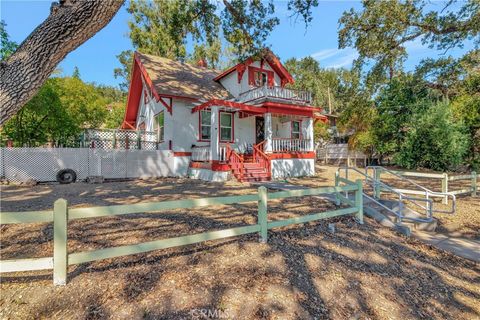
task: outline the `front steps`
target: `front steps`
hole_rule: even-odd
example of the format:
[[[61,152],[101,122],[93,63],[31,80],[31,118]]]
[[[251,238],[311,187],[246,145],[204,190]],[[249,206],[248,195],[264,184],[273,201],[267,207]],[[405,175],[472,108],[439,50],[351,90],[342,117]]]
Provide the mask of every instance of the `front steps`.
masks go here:
[[[236,179],[241,182],[248,182],[271,181],[271,174],[265,167],[258,163],[252,162],[244,162],[243,165],[243,175],[240,171],[240,168],[234,167],[232,168],[232,172]]]

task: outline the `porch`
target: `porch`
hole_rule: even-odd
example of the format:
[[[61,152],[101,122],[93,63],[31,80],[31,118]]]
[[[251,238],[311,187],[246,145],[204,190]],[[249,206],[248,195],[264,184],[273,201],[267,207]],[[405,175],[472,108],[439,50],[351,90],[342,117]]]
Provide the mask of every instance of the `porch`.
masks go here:
[[[237,144],[223,143],[219,143],[218,161],[224,163],[228,162],[228,150],[230,149],[236,152],[241,157],[248,162],[248,159],[252,158],[254,153],[254,147],[260,147],[261,150],[268,155],[277,154],[293,154],[313,152],[315,150],[310,149],[310,139],[277,138],[272,138],[271,143],[271,151],[269,152],[265,151],[266,140],[258,145],[251,143]],[[203,146],[194,146],[192,149],[192,153],[191,160],[197,162],[209,162],[213,160],[211,150],[211,144]]]
[[[232,173],[239,181],[255,181],[270,180],[272,176],[272,165],[279,161],[283,162],[281,170],[286,171],[281,175],[286,176],[300,168],[313,167],[314,150],[313,129],[313,118],[307,114],[297,114],[264,112],[266,108],[256,107],[251,107],[247,110],[236,110],[230,107],[212,106],[199,111],[199,130],[200,140],[208,138],[208,144],[192,146],[190,171],[197,175],[199,171],[209,170],[215,173],[217,177],[211,179],[220,180],[218,171]],[[309,173],[299,173],[304,176]],[[310,172],[310,169],[302,172]]]

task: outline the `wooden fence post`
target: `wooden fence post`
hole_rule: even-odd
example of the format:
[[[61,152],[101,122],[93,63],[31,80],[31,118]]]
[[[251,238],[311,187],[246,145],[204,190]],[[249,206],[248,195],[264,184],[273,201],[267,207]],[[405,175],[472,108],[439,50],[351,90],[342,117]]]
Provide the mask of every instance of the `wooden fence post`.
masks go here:
[[[54,285],[65,285],[67,278],[68,255],[67,248],[67,234],[68,212],[68,205],[66,199],[58,199],[54,204],[53,222],[54,224],[54,255],[53,259],[54,267]]]
[[[355,193],[355,205],[358,211],[356,214],[357,221],[359,224],[363,224],[363,184],[361,179],[357,179],[356,182],[358,189]]]
[[[339,172],[338,169],[335,173],[335,187],[339,187]],[[336,205],[338,206],[340,205],[340,201],[339,192],[337,192],[339,191],[335,192]]]
[[[470,195],[475,196],[476,196],[477,190],[477,173],[474,171],[471,172],[472,178],[472,194]]]
[[[260,240],[263,244],[267,242],[267,235],[268,231],[267,220],[268,206],[267,202],[268,196],[266,187],[262,186],[261,185],[258,189],[258,194],[259,198],[258,203],[258,223],[260,226]]]
[[[447,173],[443,173],[442,184],[442,193],[447,193],[448,191],[448,175]],[[442,201],[443,204],[448,204],[448,198],[449,197],[445,196]]]
[[[379,199],[381,195],[381,188],[380,184],[381,176],[381,169],[379,168],[374,168],[374,197],[375,199]]]

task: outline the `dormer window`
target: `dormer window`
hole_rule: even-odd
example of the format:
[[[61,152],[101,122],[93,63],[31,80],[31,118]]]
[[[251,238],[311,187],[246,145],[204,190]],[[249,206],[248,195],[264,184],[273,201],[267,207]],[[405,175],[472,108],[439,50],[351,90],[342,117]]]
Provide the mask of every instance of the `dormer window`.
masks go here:
[[[251,66],[248,67],[249,73],[249,85],[257,87],[265,86],[267,85],[271,87],[274,86],[274,72],[270,70],[265,69]]]
[[[256,71],[254,73],[254,83],[257,87],[266,85],[268,80],[268,76],[266,72]]]

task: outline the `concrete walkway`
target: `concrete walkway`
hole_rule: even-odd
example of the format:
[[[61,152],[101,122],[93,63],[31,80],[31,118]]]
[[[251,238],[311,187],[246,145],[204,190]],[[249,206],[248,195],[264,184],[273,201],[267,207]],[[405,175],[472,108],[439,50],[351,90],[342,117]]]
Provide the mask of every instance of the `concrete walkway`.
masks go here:
[[[457,256],[471,260],[476,262],[480,262],[480,241],[466,238],[459,237],[455,235],[427,232],[412,230],[411,235],[417,239],[423,242],[445,251],[449,252]],[[260,186],[262,185],[271,190],[282,190],[280,191],[292,190],[307,189],[307,187],[299,185],[294,185],[288,182],[274,181],[266,182],[251,183],[254,185]],[[331,195],[325,195],[321,198],[325,198],[334,201],[334,197]]]
[[[412,236],[426,243],[443,250],[464,258],[478,262],[480,262],[480,241],[466,238],[459,237],[455,237],[448,234],[436,233],[432,233],[417,231],[412,232]]]

